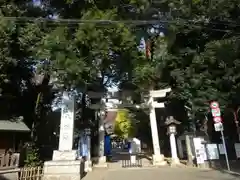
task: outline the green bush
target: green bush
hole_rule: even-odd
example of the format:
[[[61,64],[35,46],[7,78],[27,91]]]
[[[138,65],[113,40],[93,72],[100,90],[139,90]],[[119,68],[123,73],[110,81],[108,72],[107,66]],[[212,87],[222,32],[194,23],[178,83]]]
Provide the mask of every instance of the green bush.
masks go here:
[[[36,148],[36,147],[32,145],[31,147],[31,145],[27,147],[26,150],[26,158],[24,162],[26,164],[24,165],[28,167],[32,167],[41,166],[42,165],[42,161],[40,160],[39,155],[38,148]]]

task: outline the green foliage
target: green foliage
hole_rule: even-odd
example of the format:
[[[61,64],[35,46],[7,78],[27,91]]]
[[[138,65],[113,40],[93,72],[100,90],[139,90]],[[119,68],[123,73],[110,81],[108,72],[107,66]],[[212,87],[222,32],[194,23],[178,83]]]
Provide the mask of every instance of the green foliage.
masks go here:
[[[191,0],[182,1],[176,0],[165,0],[153,1],[143,0],[105,1],[80,0],[76,1],[68,0],[61,1],[51,0],[43,0],[41,7],[35,6],[29,1],[1,1],[0,16],[0,91],[4,98],[3,109],[6,103],[15,104],[7,111],[16,114],[24,114],[29,120],[28,126],[31,126],[32,116],[37,95],[40,91],[32,82],[33,74],[30,67],[37,61],[48,60],[49,64],[39,64],[39,70],[55,78],[66,88],[76,87],[85,90],[93,84],[98,84],[102,87],[117,83],[123,83],[127,82],[142,90],[157,89],[167,87],[173,88],[169,98],[179,99],[192,108],[193,114],[207,112],[210,100],[218,100],[223,108],[231,103],[232,98],[239,93],[239,27],[238,29],[240,10],[238,0],[213,0],[209,1]],[[130,25],[122,23],[87,23],[89,20],[144,20],[154,19],[167,21],[159,23],[165,28],[166,37],[151,37],[154,46],[152,59],[147,58],[137,51],[136,35],[140,27],[144,31],[152,25]],[[32,17],[46,17],[57,14],[60,18],[81,19],[86,23],[60,22],[27,22],[23,20],[6,20],[3,16]],[[26,106],[21,106],[22,99],[26,99]],[[169,17],[162,17],[161,13],[168,13]]]
[[[239,59],[239,29],[234,25],[239,22],[236,14],[240,14],[240,9],[237,1],[233,0],[229,2],[224,0],[220,1],[185,1],[170,1],[159,1],[151,5],[150,10],[156,8],[161,12],[171,11],[171,19],[168,24],[163,24],[167,30],[166,38],[160,38],[153,39],[155,46],[153,53],[154,55],[152,59],[144,59],[134,65],[134,79],[136,84],[143,89],[155,88],[156,89],[168,86],[172,88],[169,101],[171,101],[171,98],[180,100],[192,108],[192,113],[195,115],[208,112],[210,100],[218,100],[222,108],[227,106],[232,103],[232,97],[239,92],[239,69],[238,65]]]
[[[26,153],[26,158],[24,162],[25,164],[25,166],[30,167],[36,167],[41,165],[42,163],[39,157],[39,153],[37,148],[33,146],[31,146],[27,148]]]
[[[124,109],[119,109],[117,115],[115,123],[114,131],[114,135],[115,134],[120,137],[125,139],[134,136],[135,129],[134,120],[129,111],[130,110]]]

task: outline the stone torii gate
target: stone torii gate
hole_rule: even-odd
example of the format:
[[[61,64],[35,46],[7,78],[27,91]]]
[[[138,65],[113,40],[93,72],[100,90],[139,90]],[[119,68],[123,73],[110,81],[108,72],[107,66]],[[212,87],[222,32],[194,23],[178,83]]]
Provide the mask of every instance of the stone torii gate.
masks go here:
[[[164,165],[168,164],[164,160],[164,155],[161,154],[160,146],[159,142],[158,127],[157,128],[156,114],[155,109],[158,108],[163,108],[165,107],[164,102],[158,102],[157,103],[156,98],[162,98],[166,97],[166,94],[171,91],[171,87],[166,89],[156,90],[149,91],[149,95],[147,103],[145,103],[138,105],[134,105],[130,103],[126,104],[119,104],[119,106],[128,107],[132,107],[144,109],[149,108],[150,110],[150,115],[149,113],[152,138],[154,154],[153,155],[153,165],[159,166],[160,165]],[[98,161],[100,166],[106,166],[106,157],[104,157],[104,135],[105,135],[103,118],[100,118],[99,127],[99,153]],[[92,109],[101,109],[100,111],[106,108],[106,104],[101,104],[97,105],[97,104],[92,106]],[[102,93],[90,92],[89,93],[89,97],[91,98],[96,97],[94,98],[102,96]],[[113,108],[116,109],[116,107]]]
[[[48,180],[55,179],[77,179],[81,178],[80,172],[81,166],[80,168],[81,161],[76,159],[77,157],[77,151],[72,149],[73,141],[73,136],[75,113],[75,97],[71,97],[67,92],[63,92],[63,102],[64,106],[62,108],[60,129],[59,148],[58,150],[54,151],[52,161],[48,161],[44,163],[44,179]],[[155,98],[162,98],[166,96],[166,94],[172,90],[169,88],[161,90],[153,91],[149,91],[148,104],[135,105],[136,109],[137,108],[150,108],[150,122],[152,134],[153,147],[154,151],[153,158],[153,164],[158,166],[161,165],[165,165],[164,157],[161,153],[160,149],[157,124],[156,117],[155,108],[164,108],[164,102],[157,102]],[[98,163],[102,166],[106,167],[106,157],[104,157],[104,137],[105,133],[104,128],[103,118],[100,118],[99,127],[99,142]],[[92,108],[100,110],[100,115],[106,107],[104,103],[101,103]],[[103,93],[99,94],[95,93],[95,97],[100,95],[101,99],[103,97]],[[92,97],[91,93],[89,93],[89,97]],[[135,106],[130,104],[125,106]],[[120,104],[120,106],[124,105],[124,104]]]

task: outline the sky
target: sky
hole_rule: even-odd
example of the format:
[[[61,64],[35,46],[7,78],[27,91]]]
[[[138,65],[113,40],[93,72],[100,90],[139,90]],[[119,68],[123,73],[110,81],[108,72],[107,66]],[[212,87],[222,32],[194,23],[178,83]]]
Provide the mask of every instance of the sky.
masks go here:
[[[41,0],[33,0],[34,5],[39,6],[40,6],[41,2]]]

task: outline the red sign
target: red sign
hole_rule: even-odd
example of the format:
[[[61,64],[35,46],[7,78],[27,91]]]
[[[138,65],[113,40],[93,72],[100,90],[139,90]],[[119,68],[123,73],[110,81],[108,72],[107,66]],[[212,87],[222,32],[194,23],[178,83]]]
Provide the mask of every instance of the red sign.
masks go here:
[[[210,105],[211,109],[215,109],[219,108],[219,103],[215,101],[211,102]]]
[[[215,123],[219,123],[222,122],[222,118],[220,117],[214,117],[213,120]]]
[[[214,117],[216,117],[221,116],[221,112],[219,108],[215,109],[211,109],[212,115]]]
[[[220,123],[220,124],[222,123],[221,112],[219,107],[219,103],[215,101],[214,101],[210,103],[211,112],[213,117],[214,125],[216,125]],[[219,126],[215,126],[215,130],[218,131],[220,130],[216,128]]]

